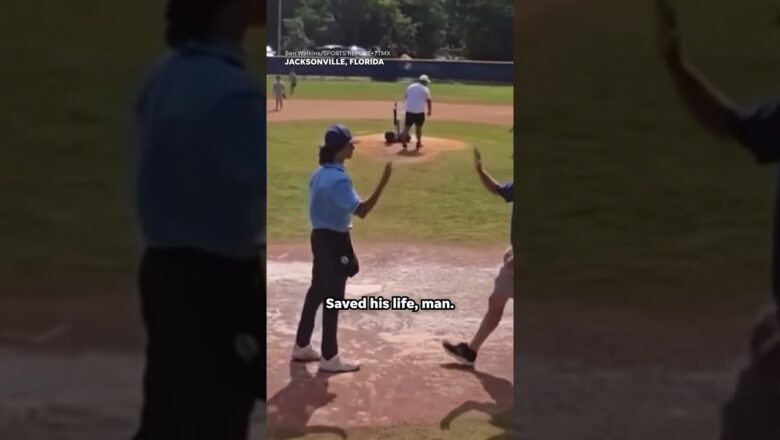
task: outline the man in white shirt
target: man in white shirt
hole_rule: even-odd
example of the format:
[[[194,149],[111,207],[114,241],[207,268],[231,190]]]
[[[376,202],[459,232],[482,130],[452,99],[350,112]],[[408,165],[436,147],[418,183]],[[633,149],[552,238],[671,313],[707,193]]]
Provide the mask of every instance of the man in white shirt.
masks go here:
[[[416,147],[417,152],[422,146],[422,127],[425,121],[426,114],[425,112],[427,106],[427,116],[430,117],[432,110],[432,102],[430,90],[427,87],[430,82],[428,75],[421,75],[418,79],[407,88],[405,95],[405,126],[401,138],[403,148],[407,149],[407,143],[410,139],[409,133],[412,125],[416,126],[416,136],[417,140]]]
[[[297,85],[297,78],[296,74],[294,70],[289,71],[289,81],[290,83],[291,97],[294,93],[294,91]]]

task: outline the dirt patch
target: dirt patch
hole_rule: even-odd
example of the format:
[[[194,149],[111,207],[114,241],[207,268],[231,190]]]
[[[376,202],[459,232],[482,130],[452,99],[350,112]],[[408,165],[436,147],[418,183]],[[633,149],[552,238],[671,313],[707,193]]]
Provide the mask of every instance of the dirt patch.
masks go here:
[[[326,120],[334,123],[347,120],[386,120],[391,127],[392,117],[392,102],[386,101],[297,100],[292,99],[285,101],[283,110],[278,112],[273,110],[274,103],[267,100],[267,121],[272,122],[298,121],[311,120]],[[477,123],[510,127],[513,123],[513,106],[497,105],[434,103],[432,116],[426,119],[426,124],[433,123],[438,120]]]
[[[491,282],[503,254],[503,247],[357,243],[363,271],[349,283],[348,296],[406,294],[415,297],[450,297],[458,307],[449,319],[438,312],[376,312],[346,311],[340,314],[340,342],[344,355],[363,362],[364,369],[356,375],[319,376],[314,365],[290,365],[288,359],[300,308],[311,274],[311,249],[303,243],[269,245],[268,344],[269,424],[278,429],[297,427],[299,432],[312,432],[316,426],[351,432],[362,425],[436,424],[470,401],[476,409],[460,417],[480,417],[480,408],[492,414],[512,405],[511,391],[520,390],[517,413],[522,427],[518,439],[585,440],[597,438],[651,440],[700,440],[716,438],[720,405],[731,391],[737,370],[744,365],[747,337],[756,309],[702,304],[671,310],[649,310],[611,305],[585,295],[562,299],[521,299],[515,326],[511,305],[498,329],[485,344],[477,372],[451,369],[438,343],[442,338],[468,339],[479,324]],[[138,421],[143,338],[136,297],[131,286],[124,293],[115,291],[93,296],[0,297],[0,385],[0,438],[57,440],[129,438]],[[512,368],[518,363],[521,374],[515,383]],[[262,419],[257,421],[255,432],[262,432]],[[321,331],[316,329],[314,342],[318,344]]]
[[[424,136],[423,139],[423,148],[416,150],[414,141],[408,144],[408,148],[404,149],[401,144],[397,143],[391,144],[386,144],[383,133],[376,134],[362,135],[354,137],[360,142],[356,154],[386,161],[391,159],[397,163],[417,163],[429,161],[433,159],[442,153],[453,151],[462,150],[468,147],[468,144],[457,140]]]
[[[141,322],[140,307],[136,294],[131,287],[121,291],[103,292],[99,294],[79,295],[67,293],[59,293],[46,296],[40,295],[34,297],[16,296],[3,296],[0,300],[0,347],[15,347],[33,351],[69,353],[96,350],[103,352],[141,353],[145,336]]]
[[[268,247],[268,374],[269,398],[268,418],[275,429],[314,432],[317,426],[351,432],[361,426],[393,426],[418,423],[434,426],[465,403],[478,401],[479,409],[458,417],[470,418],[504,411],[513,404],[512,310],[508,307],[505,318],[480,355],[478,372],[453,369],[440,346],[441,338],[468,339],[478,326],[492,281],[503,254],[503,247],[356,243],[363,271],[349,283],[347,296],[404,294],[415,298],[450,297],[459,308],[451,312],[432,311],[415,313],[403,311],[372,312],[346,311],[340,314],[340,343],[344,355],[363,362],[364,369],[356,375],[318,376],[315,365],[290,365],[288,357],[301,304],[311,276],[311,252],[308,245],[276,244]],[[143,361],[143,335],[137,298],[132,285],[120,291],[104,292],[99,295],[68,295],[0,297],[0,408],[0,438],[43,440],[92,440],[130,437],[137,424]],[[262,438],[265,421],[263,408],[256,409],[252,440]],[[315,329],[315,343],[319,343],[320,329]]]
[[[269,430],[277,434],[276,438],[289,438],[324,427],[335,433],[361,427],[396,426],[402,424],[437,425],[465,402],[479,401],[484,412],[493,415],[509,409],[513,406],[513,311],[508,306],[501,324],[481,351],[478,371],[466,371],[451,367],[451,360],[441,349],[441,339],[468,340],[479,325],[504,249],[475,251],[475,260],[470,260],[466,250],[406,246],[406,250],[396,247],[393,252],[373,246],[358,245],[362,271],[347,284],[347,297],[354,298],[369,294],[383,297],[408,296],[414,299],[448,298],[456,304],[456,311],[345,311],[340,313],[339,345],[344,356],[363,363],[361,371],[352,375],[324,376],[316,373],[316,365],[297,365],[289,363],[289,353],[294,340],[297,321],[311,276],[310,252],[304,245],[269,248],[268,265],[268,368],[267,373],[269,394],[268,415]],[[321,317],[317,317],[313,344],[319,345]],[[403,264],[398,264],[398,255],[403,255]]]

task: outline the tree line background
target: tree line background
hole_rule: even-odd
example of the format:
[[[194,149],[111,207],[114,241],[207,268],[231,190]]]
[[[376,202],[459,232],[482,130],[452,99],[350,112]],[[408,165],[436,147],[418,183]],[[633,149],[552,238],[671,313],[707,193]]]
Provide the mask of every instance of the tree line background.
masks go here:
[[[356,45],[367,49],[378,48],[392,51],[394,57],[405,53],[414,58],[461,57],[473,60],[511,61],[513,56],[513,0],[281,0],[268,0],[268,43],[275,51],[278,47],[278,16],[280,3],[282,10],[282,51],[296,51],[331,44],[347,46]]]

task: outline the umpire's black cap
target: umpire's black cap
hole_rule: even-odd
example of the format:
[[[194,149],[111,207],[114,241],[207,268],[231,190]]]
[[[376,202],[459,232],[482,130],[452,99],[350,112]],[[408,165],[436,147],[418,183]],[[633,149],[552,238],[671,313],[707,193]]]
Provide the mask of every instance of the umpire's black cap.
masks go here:
[[[354,139],[350,131],[345,125],[335,124],[328,128],[324,136],[324,142],[319,148],[335,148],[339,149],[349,143],[356,144],[359,142]]]

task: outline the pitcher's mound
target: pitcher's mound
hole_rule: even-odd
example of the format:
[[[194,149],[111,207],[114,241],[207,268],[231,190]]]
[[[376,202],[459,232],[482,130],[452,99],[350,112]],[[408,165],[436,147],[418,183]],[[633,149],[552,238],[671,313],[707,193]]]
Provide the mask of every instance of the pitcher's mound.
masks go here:
[[[424,136],[422,148],[417,152],[415,148],[416,142],[412,136],[412,142],[407,144],[407,149],[405,152],[400,143],[387,144],[383,133],[355,136],[360,143],[357,147],[356,154],[375,158],[383,160],[395,159],[396,161],[400,160],[404,162],[419,162],[431,160],[443,152],[461,150],[469,146],[465,143],[457,140]]]

